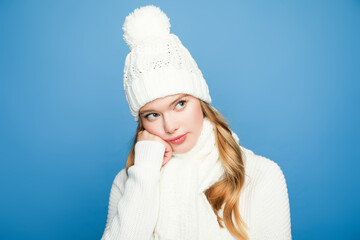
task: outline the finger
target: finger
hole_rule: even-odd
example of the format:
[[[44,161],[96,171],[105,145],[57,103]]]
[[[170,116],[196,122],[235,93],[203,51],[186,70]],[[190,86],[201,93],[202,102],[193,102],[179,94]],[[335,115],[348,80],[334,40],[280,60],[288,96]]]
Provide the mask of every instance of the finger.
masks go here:
[[[168,157],[164,157],[164,159],[161,167],[163,167],[166,163],[170,161],[170,158]]]
[[[163,166],[168,162],[169,162],[172,156],[172,149],[167,147],[166,147],[163,159],[163,163],[162,166]]]

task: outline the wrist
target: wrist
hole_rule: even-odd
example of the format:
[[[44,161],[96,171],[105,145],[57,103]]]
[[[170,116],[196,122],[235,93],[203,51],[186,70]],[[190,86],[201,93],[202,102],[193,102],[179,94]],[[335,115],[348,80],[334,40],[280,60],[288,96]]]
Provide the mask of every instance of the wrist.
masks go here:
[[[142,141],[138,141],[135,145],[135,153],[134,164],[138,165],[142,165],[153,166],[159,169],[161,168],[162,163],[165,152],[165,146],[161,143],[156,141],[146,140],[140,140]]]

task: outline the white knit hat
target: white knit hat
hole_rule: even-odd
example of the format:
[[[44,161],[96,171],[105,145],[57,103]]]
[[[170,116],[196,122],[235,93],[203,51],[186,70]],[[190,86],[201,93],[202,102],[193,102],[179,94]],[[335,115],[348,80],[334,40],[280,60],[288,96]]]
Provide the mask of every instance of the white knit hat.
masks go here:
[[[129,47],[130,51],[125,60],[124,75],[124,89],[126,98],[132,115],[137,122],[139,109],[147,103],[159,98],[180,93],[189,94],[206,102],[211,103],[208,87],[204,78],[196,63],[187,49],[182,44],[178,37],[170,32],[170,25],[169,18],[156,6],[150,5],[136,9],[126,17],[123,27],[124,35],[124,39]]]

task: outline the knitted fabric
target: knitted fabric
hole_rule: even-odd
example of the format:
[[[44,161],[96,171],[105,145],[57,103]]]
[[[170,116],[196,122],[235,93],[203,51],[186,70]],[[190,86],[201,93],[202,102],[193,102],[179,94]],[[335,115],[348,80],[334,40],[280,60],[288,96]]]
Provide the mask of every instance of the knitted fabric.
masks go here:
[[[128,177],[124,169],[115,177],[110,196],[108,214],[106,226],[102,239],[107,240],[127,239],[138,240],[146,239],[159,240],[190,240],[195,239],[204,240],[235,239],[226,228],[221,228],[217,222],[217,218],[204,193],[206,189],[216,182],[220,180],[224,172],[215,143],[215,137],[211,123],[204,117],[203,129],[195,146],[188,152],[181,154],[174,153],[171,159],[165,166],[161,168],[165,148],[161,143],[153,141],[140,141],[135,144],[135,163],[128,171]],[[251,240],[291,240],[290,209],[286,182],[280,167],[273,161],[255,154],[251,151],[239,145],[241,149],[245,166],[245,183],[240,195],[239,206],[240,215],[249,228],[249,236]],[[237,135],[232,131],[233,138],[239,143]],[[222,210],[219,213],[222,218]]]
[[[180,154],[174,153],[172,159],[161,169],[160,186],[160,202],[162,203],[159,209],[159,214],[157,224],[155,230],[155,239],[181,239],[194,240],[198,239],[198,223],[199,219],[198,214],[198,207],[202,200],[201,196],[203,192],[221,177],[223,170],[218,151],[216,146],[213,126],[207,118],[204,118],[202,131],[196,144],[189,152]],[[217,173],[210,178],[208,176],[212,171]]]
[[[131,113],[135,121],[138,121],[138,115],[139,109],[147,103],[158,98],[181,93],[192,95],[210,104],[211,100],[208,87],[200,69],[195,61],[176,35],[170,33],[170,25],[168,17],[157,7],[151,5],[137,9],[126,18],[123,28],[124,30],[124,37],[131,51],[126,57],[124,71],[124,80],[123,84],[126,98]]]

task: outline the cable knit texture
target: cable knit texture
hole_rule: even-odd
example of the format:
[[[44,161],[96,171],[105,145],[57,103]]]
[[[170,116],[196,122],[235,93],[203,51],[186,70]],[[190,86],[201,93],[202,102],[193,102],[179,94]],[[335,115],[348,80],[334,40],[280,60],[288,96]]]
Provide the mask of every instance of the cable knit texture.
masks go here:
[[[204,118],[202,131],[196,144],[189,152],[181,154],[174,153],[170,161],[160,169],[165,148],[162,144],[154,141],[141,141],[135,144],[135,164],[128,169],[128,177],[124,169],[119,172],[115,178],[111,189],[106,227],[102,239],[116,239],[141,240],[145,239],[162,240],[208,240],[235,239],[226,228],[220,228],[215,214],[204,193],[206,189],[222,178],[224,171],[215,142],[214,127],[208,119]],[[239,210],[242,217],[250,229],[248,233],[250,238],[262,240],[270,239],[291,240],[290,209],[286,182],[282,171],[276,163],[245,148],[240,146],[244,157],[246,177],[244,186],[240,195]],[[232,131],[233,136],[239,145],[238,136]]]
[[[123,84],[126,98],[131,113],[135,121],[139,121],[138,116],[139,109],[147,103],[159,98],[171,95],[183,93],[192,95],[208,103],[212,102],[207,84],[200,69],[188,50],[176,35],[170,32],[170,21],[166,14],[158,7],[150,5],[136,9],[126,17],[123,27],[124,33],[124,39],[128,45],[130,50],[125,60]]]

